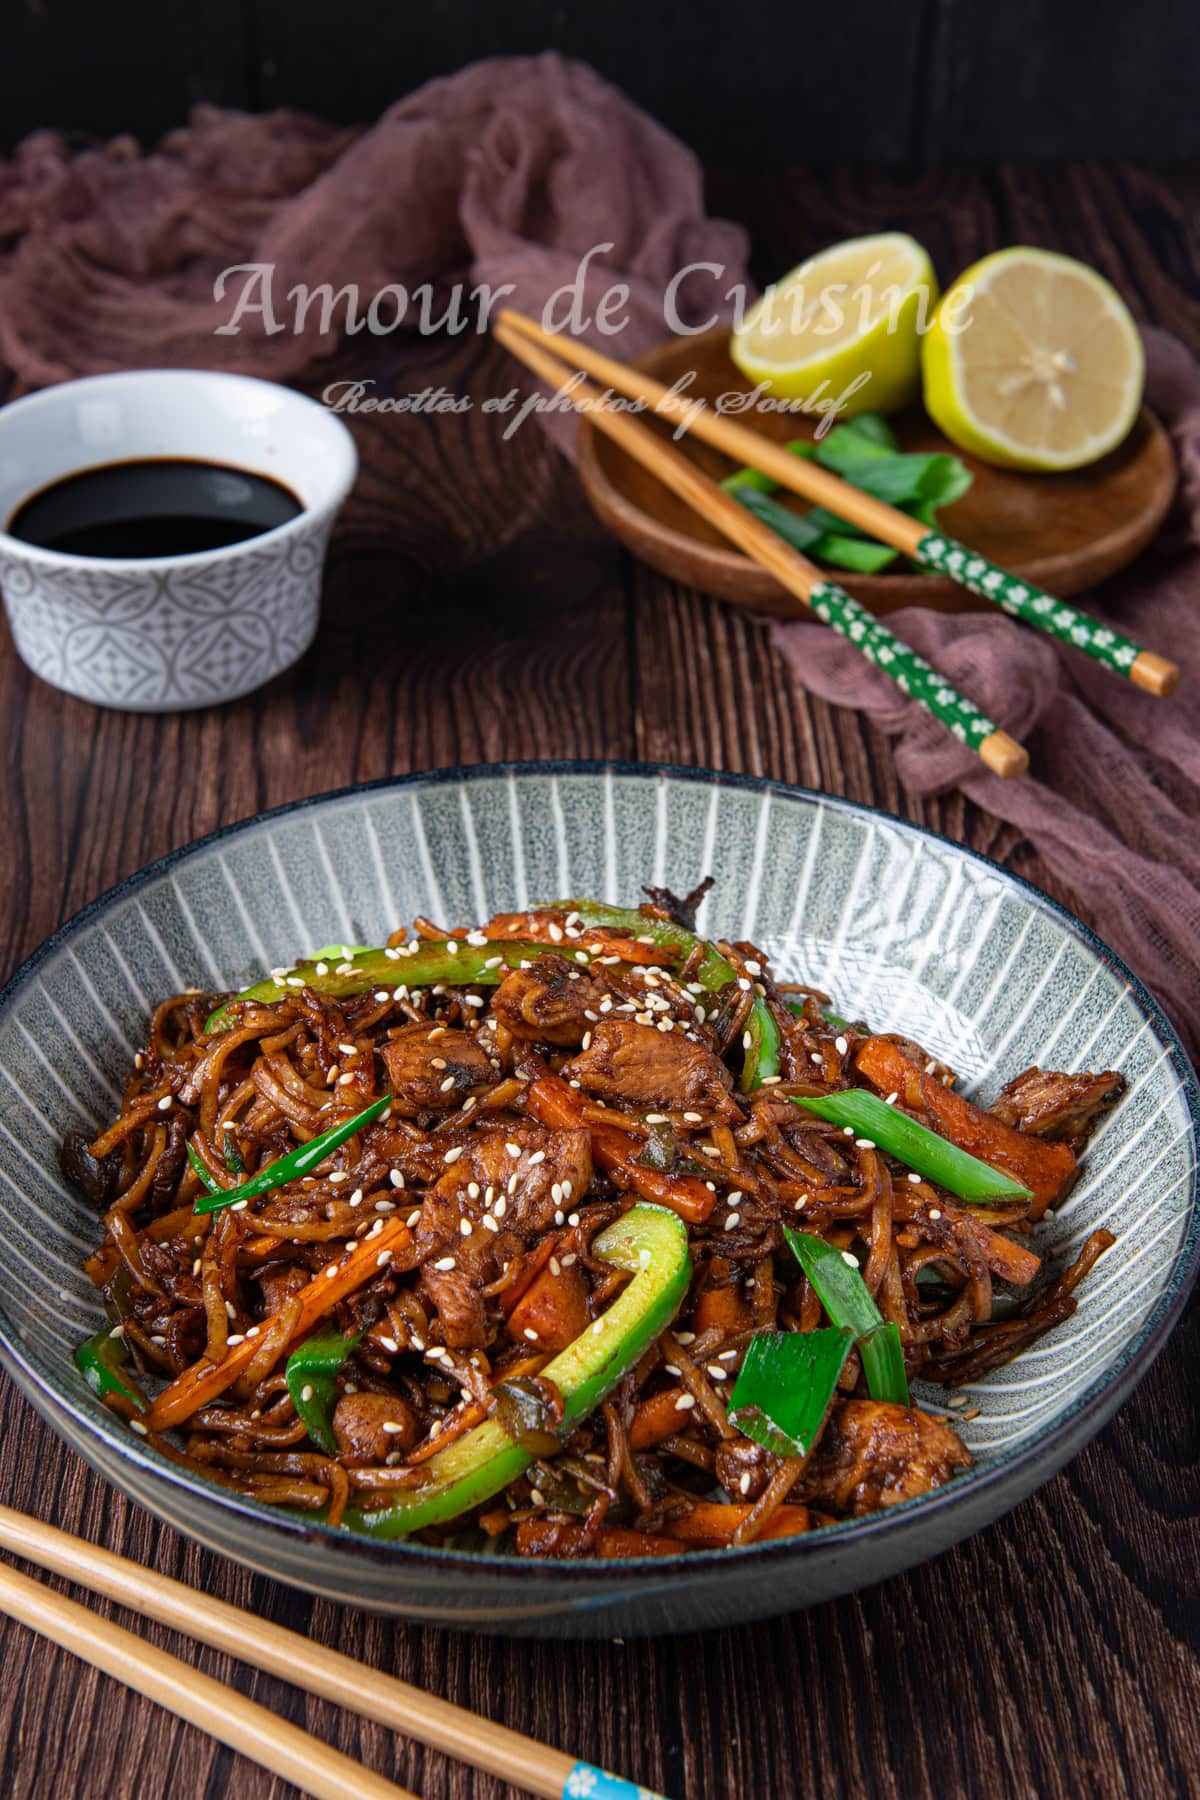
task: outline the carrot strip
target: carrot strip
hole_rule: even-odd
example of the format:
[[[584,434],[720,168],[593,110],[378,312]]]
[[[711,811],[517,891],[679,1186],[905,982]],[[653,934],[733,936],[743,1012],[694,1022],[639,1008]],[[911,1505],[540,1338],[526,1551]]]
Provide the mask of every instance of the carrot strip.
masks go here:
[[[544,1519],[527,1519],[517,1525],[515,1535],[518,1550],[524,1555],[537,1556],[569,1555],[579,1544],[585,1527],[564,1521],[557,1522]],[[607,1527],[600,1529],[594,1548],[601,1557],[617,1561],[632,1557],[680,1554],[679,1541],[620,1527]]]
[[[1036,1220],[1066,1195],[1077,1173],[1076,1159],[1067,1145],[1024,1134],[993,1117],[928,1074],[891,1041],[872,1036],[861,1045],[854,1060],[857,1070],[881,1095],[898,1094],[900,1105],[958,1146],[1017,1179],[1033,1193],[1029,1216]]]
[[[683,1429],[686,1422],[685,1414],[676,1408],[681,1390],[668,1389],[643,1400],[636,1409],[629,1428],[629,1446],[635,1450],[649,1449]]]
[[[722,1503],[702,1500],[693,1503],[688,1513],[662,1524],[660,1530],[679,1541],[702,1546],[716,1547],[730,1543],[734,1534],[753,1509],[751,1504]],[[797,1535],[810,1529],[810,1517],[807,1506],[782,1504],[757,1536],[755,1541]]]
[[[609,1126],[587,1125],[582,1099],[565,1081],[547,1071],[537,1076],[527,1091],[527,1107],[533,1116],[552,1129],[589,1129],[594,1159],[624,1189],[638,1193],[645,1200],[670,1208],[688,1223],[699,1224],[709,1217],[716,1203],[716,1195],[699,1178],[668,1174],[644,1168],[636,1160],[643,1146],[633,1135]]]
[[[299,1292],[300,1312],[293,1336],[303,1335],[336,1304],[376,1274],[386,1253],[406,1246],[412,1236],[401,1220],[391,1220],[374,1236],[357,1244],[339,1262],[331,1263]],[[155,1400],[144,1421],[151,1431],[161,1431],[177,1425],[227,1390],[254,1357],[264,1336],[274,1322],[274,1316],[260,1325],[257,1336],[232,1347],[217,1364],[202,1359],[177,1377]]]

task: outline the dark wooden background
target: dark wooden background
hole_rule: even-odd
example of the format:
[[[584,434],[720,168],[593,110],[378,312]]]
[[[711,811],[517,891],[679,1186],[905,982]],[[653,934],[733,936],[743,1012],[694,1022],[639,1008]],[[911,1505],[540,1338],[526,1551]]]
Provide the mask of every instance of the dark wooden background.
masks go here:
[[[707,156],[796,162],[1118,155],[1164,158],[1200,155],[1200,112],[1194,97],[1200,69],[1200,11],[1191,0],[902,0],[741,0],[601,0],[597,5],[551,0],[216,0],[182,6],[155,0],[0,0],[0,147],[44,125],[109,136],[128,131],[150,140],[178,124],[197,100],[238,108],[299,107],[346,123],[369,122],[401,95],[475,57],[554,50],[587,60]]]
[[[1200,1310],[1194,1305],[1157,1364],[1115,1421],[1071,1467],[1006,1520],[914,1575],[805,1614],[700,1638],[568,1646],[471,1638],[397,1625],[284,1590],[197,1549],[124,1502],[66,1452],[5,1382],[0,1397],[0,1497],[683,1800],[945,1800],[978,1795],[1067,1800],[1200,1794],[1200,1388]],[[0,962],[9,969],[66,916],[129,871],[227,820],[341,783],[460,761],[560,756],[660,759],[750,772],[825,788],[927,822],[1053,888],[1027,844],[954,796],[918,805],[898,789],[886,741],[853,714],[810,701],[785,672],[762,625],[635,567],[596,532],[569,468],[530,427],[502,454],[479,413],[430,421],[373,418],[357,426],[365,471],[336,540],[319,640],[298,668],[255,697],[214,713],[151,718],[94,710],[31,680],[0,636],[0,833],[8,875],[0,890]],[[915,232],[947,272],[1000,243],[1033,238],[1098,262],[1138,310],[1200,345],[1200,167],[1163,174],[1128,164],[917,176],[758,170],[752,179],[715,171],[712,206],[750,224],[764,277],[837,236],[893,225]],[[242,1800],[288,1800],[291,1790],[14,1626],[0,1628],[0,1787],[15,1800],[193,1800],[230,1793]],[[502,1789],[208,1651],[197,1662],[431,1800],[501,1800]],[[483,397],[515,379],[497,351],[474,341],[399,345],[385,374],[402,393],[434,381]],[[146,1626],[148,1636],[190,1657],[171,1632]]]

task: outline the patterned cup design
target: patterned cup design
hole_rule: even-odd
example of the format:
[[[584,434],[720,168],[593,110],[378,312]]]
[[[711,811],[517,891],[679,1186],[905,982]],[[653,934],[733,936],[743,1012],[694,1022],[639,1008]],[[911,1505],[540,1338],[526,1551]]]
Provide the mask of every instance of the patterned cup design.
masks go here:
[[[144,571],[10,555],[0,545],[0,580],[17,649],[31,670],[51,684],[93,703],[140,711],[179,710],[217,704],[256,689],[295,662],[310,644],[317,630],[322,570],[333,515],[303,520],[284,542],[254,545],[207,560],[194,557],[148,565]]]

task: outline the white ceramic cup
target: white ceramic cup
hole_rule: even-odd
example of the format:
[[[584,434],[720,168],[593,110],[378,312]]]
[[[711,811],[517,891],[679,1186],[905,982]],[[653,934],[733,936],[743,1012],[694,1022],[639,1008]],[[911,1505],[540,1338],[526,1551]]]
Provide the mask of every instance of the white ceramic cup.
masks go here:
[[[239,375],[183,370],[149,370],[102,375],[51,386],[0,409],[0,525],[7,527],[26,499],[71,473],[132,460],[183,458],[213,462],[272,478],[292,490],[303,509],[293,520],[229,547],[183,555],[142,559],[92,558],[37,547],[0,530],[0,585],[17,649],[35,675],[93,703],[133,711],[174,711],[216,704],[252,691],[299,659],[317,630],[323,561],[334,518],[356,476],[357,456],[349,431],[331,411],[283,386]]]

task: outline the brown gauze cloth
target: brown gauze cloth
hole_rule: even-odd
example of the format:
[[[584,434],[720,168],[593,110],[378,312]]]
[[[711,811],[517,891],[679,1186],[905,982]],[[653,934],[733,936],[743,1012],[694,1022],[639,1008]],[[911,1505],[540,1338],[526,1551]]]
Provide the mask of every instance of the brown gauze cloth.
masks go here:
[[[197,365],[310,382],[344,341],[339,322],[323,333],[314,307],[303,330],[268,333],[248,318],[238,336],[213,336],[232,313],[236,284],[216,303],[212,284],[235,263],[273,264],[272,291],[355,284],[367,298],[392,283],[446,297],[453,283],[510,285],[509,303],[537,314],[597,243],[614,247],[589,262],[583,289],[587,311],[616,280],[630,288],[617,354],[626,359],[667,334],[664,295],[674,274],[693,261],[721,264],[724,280],[702,272],[680,286],[677,315],[691,326],[719,309],[715,298],[744,276],[747,242],[738,227],[705,218],[700,168],[687,150],[587,68],[549,56],[479,64],[415,92],[366,130],[342,130],[287,112],[257,118],[204,108],[149,156],[128,139],[73,155],[54,133],[34,135],[0,171],[0,390],[133,365]],[[1151,404],[1171,429],[1181,466],[1180,496],[1167,528],[1131,571],[1088,599],[1091,610],[1184,665],[1180,695],[1164,703],[997,613],[951,616],[910,609],[889,622],[991,716],[1030,746],[1032,774],[1001,782],[828,628],[802,623],[774,626],[776,640],[802,683],[828,700],[864,710],[897,739],[896,764],[906,787],[924,794],[959,786],[979,805],[1022,830],[1111,941],[1165,1001],[1195,1052],[1200,1045],[1200,756],[1196,683],[1200,681],[1200,376],[1179,344],[1147,332]],[[550,429],[569,448],[570,421],[560,417]]]

